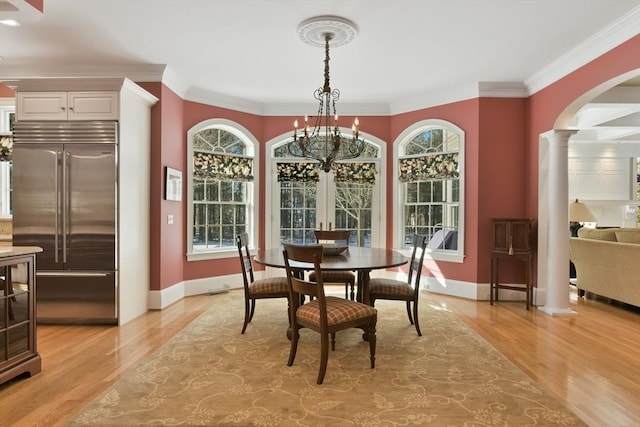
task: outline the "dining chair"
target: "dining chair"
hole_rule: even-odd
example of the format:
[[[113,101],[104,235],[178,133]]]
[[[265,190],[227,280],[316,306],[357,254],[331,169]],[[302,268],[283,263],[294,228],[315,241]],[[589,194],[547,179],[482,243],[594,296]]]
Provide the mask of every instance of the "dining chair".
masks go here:
[[[352,328],[362,328],[368,336],[370,355],[370,365],[372,370],[375,366],[376,332],[377,310],[371,306],[350,300],[332,296],[325,296],[323,277],[321,270],[321,265],[323,257],[323,250],[321,245],[301,245],[285,244],[283,252],[289,286],[290,298],[291,347],[287,366],[292,366],[296,355],[300,329],[307,328],[320,333],[321,349],[321,357],[317,384],[322,384],[326,373],[329,351],[329,337],[331,341],[331,349],[335,352],[335,336],[337,331]],[[316,274],[317,282],[307,281],[301,278],[291,266],[291,262],[312,264],[313,270]],[[300,296],[310,296],[310,302],[302,303]]]
[[[425,235],[414,234],[413,246],[408,275],[406,281],[384,278],[371,278],[369,282],[369,292],[371,305],[374,306],[376,300],[381,299],[406,301],[406,305],[407,313],[410,323],[415,326],[418,336],[423,336],[419,327],[418,312],[418,305],[420,289],[420,279],[426,248],[428,242]],[[417,253],[418,249],[422,250],[417,259]],[[410,304],[413,303],[413,311]]]
[[[244,322],[241,333],[244,334],[248,325],[251,321],[254,315],[256,300],[268,298],[289,298],[289,287],[288,280],[286,276],[266,278],[255,280],[253,266],[249,246],[249,238],[248,233],[243,233],[236,236],[236,240],[240,262],[242,270],[244,286],[244,295],[245,307]]]
[[[323,283],[340,283],[345,285],[345,299],[349,299],[349,288],[350,290],[350,299],[355,301],[355,294],[354,290],[356,281],[356,277],[355,273],[348,271],[323,271]],[[320,244],[329,242],[338,244],[343,243],[348,247],[351,230],[314,230],[316,239],[316,243]],[[309,279],[311,281],[316,281],[315,273],[311,271]]]

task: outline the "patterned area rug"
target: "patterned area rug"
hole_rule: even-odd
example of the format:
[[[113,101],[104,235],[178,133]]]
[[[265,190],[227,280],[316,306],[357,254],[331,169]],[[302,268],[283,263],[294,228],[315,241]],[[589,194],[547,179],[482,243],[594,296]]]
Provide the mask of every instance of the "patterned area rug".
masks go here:
[[[336,351],[330,351],[327,373],[323,385],[316,385],[320,354],[318,333],[302,329],[296,360],[292,367],[286,367],[288,355],[286,300],[259,300],[253,320],[244,335],[240,334],[243,315],[243,298],[240,290],[212,297],[211,307],[162,347],[147,361],[135,368],[85,407],[66,425],[129,426],[137,425],[156,426],[394,426],[422,425],[449,426],[581,426],[585,424],[452,314],[425,295],[421,298],[420,319],[423,336],[418,337],[413,326],[408,322],[404,302],[377,301],[378,316],[376,369],[370,370],[368,344],[362,340],[362,330],[348,330],[337,333]]]

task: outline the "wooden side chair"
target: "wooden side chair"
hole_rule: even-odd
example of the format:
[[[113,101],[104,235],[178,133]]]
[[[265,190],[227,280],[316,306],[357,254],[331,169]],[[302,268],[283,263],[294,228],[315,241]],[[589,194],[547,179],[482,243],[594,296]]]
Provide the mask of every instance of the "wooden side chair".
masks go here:
[[[321,360],[316,384],[322,384],[326,373],[329,350],[329,337],[331,337],[331,349],[335,351],[335,335],[337,331],[352,328],[361,328],[368,334],[371,368],[375,368],[376,332],[377,310],[370,306],[358,302],[331,296],[325,296],[321,266],[323,255],[322,245],[313,245],[309,246],[285,244],[283,252],[289,285],[290,298],[291,347],[287,366],[292,366],[296,355],[300,328],[308,328],[321,334]],[[290,262],[300,262],[312,264],[318,282],[313,282],[302,280],[291,266]],[[300,297],[306,295],[312,297],[311,301],[303,304]]]
[[[255,280],[251,256],[249,249],[249,238],[248,233],[243,233],[236,236],[236,240],[240,262],[242,270],[244,285],[244,292],[245,308],[244,323],[241,333],[244,334],[248,324],[252,320],[257,299],[272,298],[289,298],[289,284],[286,276],[261,279]]]
[[[370,305],[374,306],[375,300],[380,299],[406,301],[406,305],[407,313],[410,323],[415,326],[418,336],[423,336],[419,327],[418,312],[418,305],[420,289],[420,280],[425,251],[428,242],[426,236],[417,234],[414,237],[413,247],[407,281],[382,278],[372,278],[369,282]],[[416,257],[418,248],[422,250],[418,259]],[[413,303],[413,311],[410,304]]]
[[[355,273],[348,271],[323,271],[323,283],[344,283],[345,287],[345,299],[355,300],[355,294],[354,290],[356,281],[356,277]],[[316,243],[320,244],[329,242],[338,244],[343,243],[348,246],[351,233],[351,230],[314,230],[316,239]],[[309,280],[315,282],[316,280],[315,273],[311,271]]]

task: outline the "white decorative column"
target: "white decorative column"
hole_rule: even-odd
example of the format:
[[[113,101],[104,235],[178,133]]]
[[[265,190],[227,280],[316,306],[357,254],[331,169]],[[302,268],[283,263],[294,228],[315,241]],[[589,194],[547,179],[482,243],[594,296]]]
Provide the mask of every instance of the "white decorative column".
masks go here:
[[[545,305],[539,308],[546,313],[553,315],[576,315],[576,312],[569,308],[569,238],[568,205],[568,139],[577,131],[565,130],[556,130],[548,136],[549,144],[548,156],[549,160],[548,207],[547,264],[548,270],[546,288],[546,298]]]

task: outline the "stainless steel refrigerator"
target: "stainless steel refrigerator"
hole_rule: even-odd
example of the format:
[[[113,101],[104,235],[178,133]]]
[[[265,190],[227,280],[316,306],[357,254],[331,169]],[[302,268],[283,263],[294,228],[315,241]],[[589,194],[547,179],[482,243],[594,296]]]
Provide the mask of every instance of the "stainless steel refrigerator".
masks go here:
[[[13,245],[41,246],[44,251],[36,256],[36,293],[37,321],[43,323],[118,323],[116,230],[118,178],[117,151],[118,122],[16,122],[14,130],[13,175]]]

